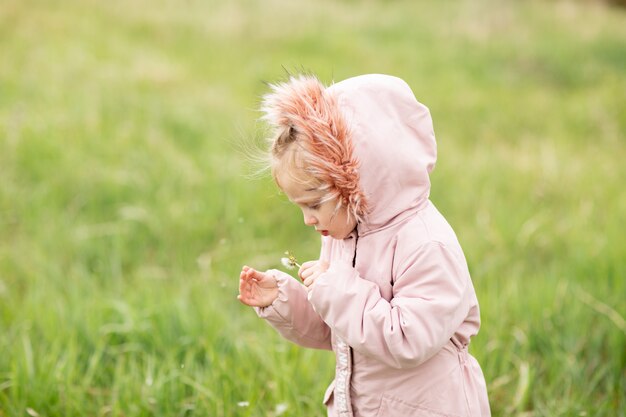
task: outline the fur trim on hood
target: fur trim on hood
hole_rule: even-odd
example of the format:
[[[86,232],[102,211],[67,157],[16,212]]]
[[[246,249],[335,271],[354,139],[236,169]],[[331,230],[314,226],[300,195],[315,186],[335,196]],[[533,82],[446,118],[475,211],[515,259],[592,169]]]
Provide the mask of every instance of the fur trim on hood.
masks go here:
[[[265,114],[262,118],[277,130],[291,128],[299,135],[307,138],[297,144],[308,152],[307,171],[324,184],[323,189],[329,192],[329,198],[339,198],[340,202],[347,206],[350,214],[360,221],[367,212],[367,202],[359,186],[359,165],[353,154],[353,142],[351,134],[332,94],[329,94],[319,80],[311,75],[291,76],[287,83],[269,84],[273,92],[264,96],[261,109]]]
[[[329,193],[340,200],[358,220],[359,235],[371,233],[404,218],[427,204],[430,188],[429,174],[436,163],[436,145],[432,121],[428,109],[416,100],[409,86],[401,79],[386,75],[371,74],[350,78],[325,88],[315,77],[302,75],[290,78],[287,82],[271,85],[272,93],[265,96],[261,110],[266,114],[262,118],[278,129],[291,128],[308,139],[299,144],[311,155],[309,171],[326,185]]]

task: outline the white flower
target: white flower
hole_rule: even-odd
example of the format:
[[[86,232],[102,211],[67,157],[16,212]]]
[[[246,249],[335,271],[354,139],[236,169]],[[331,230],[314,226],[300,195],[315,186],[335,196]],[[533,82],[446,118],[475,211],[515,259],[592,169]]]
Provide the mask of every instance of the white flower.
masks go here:
[[[282,257],[281,260],[282,265],[286,267],[288,269],[293,269],[296,267],[300,268],[301,266],[298,262],[294,255],[292,254],[288,251],[285,252],[286,257]]]
[[[276,405],[275,410],[274,412],[275,416],[279,416],[286,412],[288,408],[288,404],[284,403],[280,403]]]
[[[251,404],[247,401],[241,401],[237,403],[237,406],[240,407],[247,407]]]
[[[281,257],[281,262],[284,267],[288,269],[293,269],[294,267],[291,263],[289,259],[285,257],[283,257],[282,259]]]

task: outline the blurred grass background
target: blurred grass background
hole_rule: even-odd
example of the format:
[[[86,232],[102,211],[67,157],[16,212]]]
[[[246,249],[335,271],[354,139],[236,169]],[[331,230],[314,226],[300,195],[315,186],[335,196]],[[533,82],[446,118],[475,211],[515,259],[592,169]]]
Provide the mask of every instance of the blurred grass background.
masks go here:
[[[597,2],[438,1],[188,1],[2,0],[0,12],[0,416],[324,416],[321,396],[333,373],[333,355],[298,348],[286,342],[235,299],[239,267],[244,262],[261,268],[274,267],[286,248],[305,260],[317,256],[318,236],[302,224],[300,213],[282,198],[268,178],[249,179],[252,170],[242,148],[264,136],[256,110],[266,82],[284,78],[284,69],[313,71],[326,83],[366,72],[390,73],[404,78],[433,114],[439,147],[439,163],[433,174],[432,200],[453,225],[465,249],[481,305],[483,328],[470,347],[485,371],[493,413],[497,416],[624,416],[626,407],[626,191],[626,11]]]

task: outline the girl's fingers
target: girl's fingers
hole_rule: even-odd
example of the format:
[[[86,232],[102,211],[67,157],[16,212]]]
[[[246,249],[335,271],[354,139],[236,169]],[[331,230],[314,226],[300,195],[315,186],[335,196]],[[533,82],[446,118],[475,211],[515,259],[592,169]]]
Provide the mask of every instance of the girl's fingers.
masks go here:
[[[302,275],[300,274],[307,270],[314,266],[316,263],[316,261],[307,261],[302,264],[298,272],[298,275]]]
[[[247,266],[244,266],[241,271],[240,274],[240,279],[246,280],[247,281],[251,279],[251,272],[254,271],[253,269]]]
[[[304,263],[303,263],[298,272],[298,276],[303,280],[311,274],[313,269],[317,263],[317,261],[308,261]]]
[[[253,279],[258,281],[263,279],[265,275],[265,274],[252,268],[249,268],[247,272],[248,277],[249,279]]]
[[[303,282],[310,274],[309,269],[300,269],[300,272],[299,270],[298,275]]]
[[[307,279],[304,284],[306,287],[310,288],[311,286],[315,281],[314,277],[310,277],[312,278]]]
[[[306,287],[310,287],[315,281],[317,277],[320,274],[316,273],[312,273],[305,279],[304,279],[303,283]]]
[[[310,267],[316,264],[319,261],[307,261],[303,263],[302,264],[301,268],[305,268],[305,269]]]

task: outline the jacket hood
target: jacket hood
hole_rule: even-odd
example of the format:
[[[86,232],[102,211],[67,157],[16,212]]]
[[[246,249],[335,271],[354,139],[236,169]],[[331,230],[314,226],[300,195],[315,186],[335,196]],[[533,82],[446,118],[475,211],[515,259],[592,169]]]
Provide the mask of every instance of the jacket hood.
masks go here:
[[[429,175],[435,167],[437,150],[432,120],[428,108],[417,101],[411,89],[406,82],[396,77],[376,74],[370,74],[347,79],[329,87],[328,92],[337,100],[337,105],[350,129],[354,150],[354,156],[359,163],[359,182],[368,204],[368,212],[359,224],[359,233],[364,234],[383,228],[404,213],[418,209],[427,203],[430,191],[430,182]]]
[[[429,110],[417,101],[409,86],[399,78],[385,75],[371,74],[350,78],[325,88],[316,78],[309,76],[292,77],[289,82],[270,86],[273,92],[264,97],[261,110],[265,113],[263,118],[276,128],[289,128],[308,137],[302,145],[311,155],[311,173],[328,185],[327,190],[348,206],[349,212],[357,218],[359,234],[367,234],[385,227],[427,203],[430,187],[429,174],[436,163],[436,142]]]

